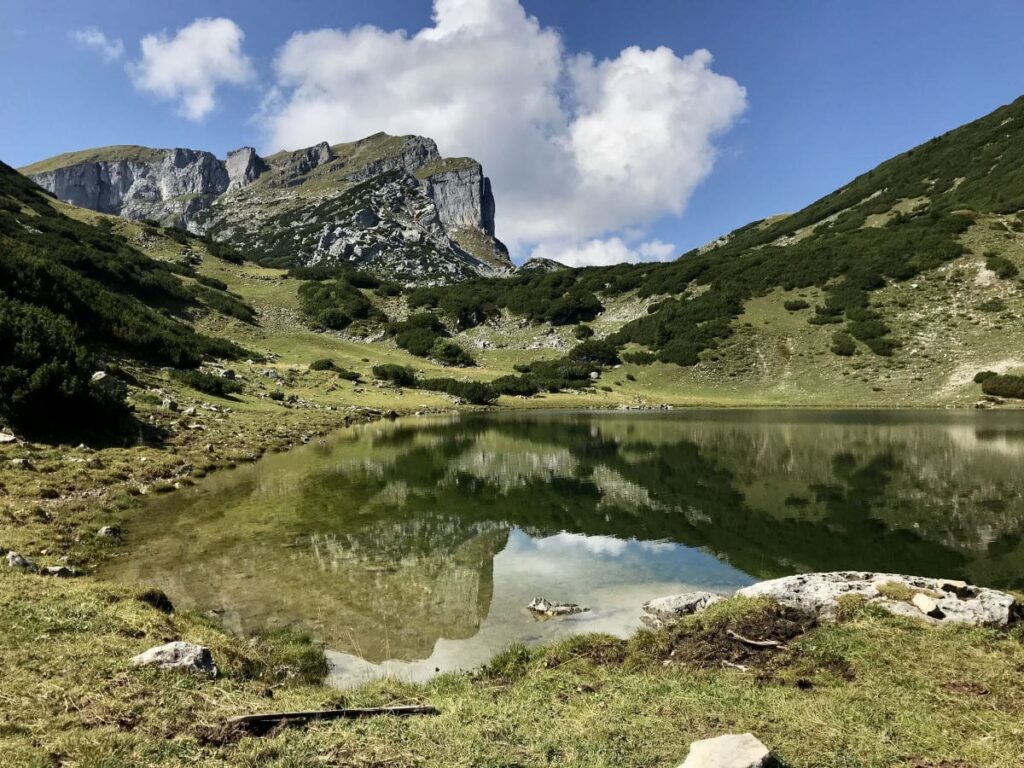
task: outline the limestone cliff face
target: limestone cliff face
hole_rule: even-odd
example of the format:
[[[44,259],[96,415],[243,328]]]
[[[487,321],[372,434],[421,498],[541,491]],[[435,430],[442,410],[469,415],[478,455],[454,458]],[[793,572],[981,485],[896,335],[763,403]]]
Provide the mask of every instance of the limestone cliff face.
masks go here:
[[[65,202],[135,220],[150,219],[228,242],[256,262],[277,267],[298,264],[347,264],[404,282],[442,282],[511,272],[513,268],[504,245],[495,238],[495,204],[490,184],[479,163],[469,158],[442,158],[433,139],[417,136],[394,137],[381,133],[348,144],[320,145],[263,158],[251,146],[233,150],[224,161],[209,153],[185,149],[150,149],[143,147],[116,147],[72,153],[21,169],[32,179]]]
[[[118,159],[84,162],[29,175],[35,182],[66,202],[106,213],[121,215],[131,219],[154,219],[182,227],[192,212],[205,206],[228,189],[230,178],[224,163],[210,153],[184,149],[156,150],[157,160]]]

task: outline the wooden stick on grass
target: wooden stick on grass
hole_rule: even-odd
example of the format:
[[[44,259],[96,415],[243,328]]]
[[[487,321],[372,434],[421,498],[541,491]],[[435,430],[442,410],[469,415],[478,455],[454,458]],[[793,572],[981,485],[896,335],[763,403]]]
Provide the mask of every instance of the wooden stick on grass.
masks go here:
[[[292,723],[303,723],[313,720],[354,719],[381,715],[402,716],[439,714],[439,710],[429,705],[406,705],[387,707],[334,709],[326,710],[298,711],[241,715],[229,718],[225,724],[230,727],[236,727],[255,732],[264,732],[279,724]]]

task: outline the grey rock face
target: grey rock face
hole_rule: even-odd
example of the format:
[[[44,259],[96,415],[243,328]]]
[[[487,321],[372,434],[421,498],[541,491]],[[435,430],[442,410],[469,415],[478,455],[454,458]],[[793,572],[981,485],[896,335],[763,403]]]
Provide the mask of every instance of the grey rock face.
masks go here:
[[[770,597],[781,603],[827,619],[834,617],[840,597],[858,595],[894,614],[922,618],[932,622],[957,622],[993,626],[1005,626],[1024,618],[1024,609],[1012,595],[996,590],[972,586],[958,581],[868,572],[833,572],[803,574],[762,582],[739,590],[736,595],[750,597]]]
[[[442,172],[428,177],[421,182],[427,195],[434,201],[442,225],[447,228],[474,227],[493,237],[495,232],[494,221],[495,206],[489,180],[484,177],[482,167],[475,163],[469,167],[451,171]]]
[[[724,595],[703,591],[690,592],[654,599],[643,604],[643,611],[647,614],[640,618],[647,625],[657,629],[682,617],[697,613],[716,603],[725,599]]]
[[[207,152],[180,149],[112,148],[111,156],[134,158],[103,161],[87,161],[29,176],[65,202],[131,219],[151,219],[227,242],[244,253],[262,256],[276,264],[352,263],[388,279],[410,282],[449,282],[483,275],[510,274],[513,268],[504,245],[495,239],[495,204],[491,186],[478,162],[466,158],[444,160],[433,140],[419,136],[393,137],[379,134],[333,148],[326,143],[262,159],[251,146],[233,150],[223,162]],[[364,209],[354,216],[354,206]]]
[[[750,733],[743,734],[730,734],[691,743],[688,757],[678,768],[767,768],[775,763],[768,748]]]
[[[228,153],[225,163],[225,168],[229,179],[227,191],[233,190],[246,186],[260,176],[268,167],[264,160],[260,158],[253,147],[243,147]]]
[[[215,677],[219,672],[208,647],[181,641],[176,641],[152,648],[132,658],[132,663],[136,666],[155,666],[162,669],[177,670]]]
[[[126,160],[87,162],[32,175],[32,180],[62,200],[83,207],[136,220],[153,219],[182,227],[191,214],[209,204],[209,199],[226,192],[230,179],[224,164],[210,153],[178,148],[157,151],[161,159],[156,162]]]

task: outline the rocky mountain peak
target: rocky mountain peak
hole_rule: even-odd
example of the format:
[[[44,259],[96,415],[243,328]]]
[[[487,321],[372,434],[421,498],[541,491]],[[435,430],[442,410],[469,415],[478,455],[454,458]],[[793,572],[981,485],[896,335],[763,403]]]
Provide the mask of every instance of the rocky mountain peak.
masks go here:
[[[257,262],[275,266],[323,263],[350,263],[389,278],[411,281],[459,280],[479,274],[502,274],[513,269],[505,248],[495,237],[495,204],[491,186],[479,163],[469,158],[444,158],[431,138],[413,135],[397,136],[379,133],[353,142],[331,145],[326,142],[262,158],[251,146],[239,147],[222,160],[207,152],[177,148],[114,147],[71,153],[22,169],[32,179],[64,201],[132,219],[150,219],[229,242]]]

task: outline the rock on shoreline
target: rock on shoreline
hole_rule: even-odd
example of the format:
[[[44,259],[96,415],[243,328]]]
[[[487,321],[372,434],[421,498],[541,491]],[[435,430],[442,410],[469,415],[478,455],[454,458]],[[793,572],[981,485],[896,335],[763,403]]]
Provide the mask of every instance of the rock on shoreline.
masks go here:
[[[1024,607],[1014,596],[1002,591],[970,585],[962,581],[860,571],[843,571],[801,574],[765,581],[737,590],[736,596],[753,598],[768,597],[783,605],[800,610],[824,620],[834,620],[841,599],[848,596],[857,596],[896,615],[920,618],[933,623],[956,623],[1000,627],[1010,625],[1024,618]],[[680,617],[701,611],[725,597],[713,593],[691,592],[655,599],[644,604],[644,622],[655,629]]]

